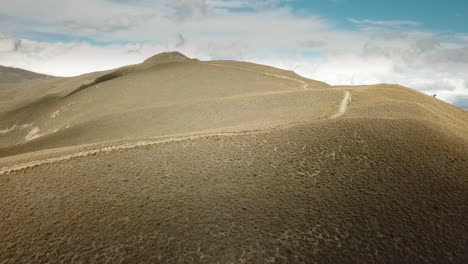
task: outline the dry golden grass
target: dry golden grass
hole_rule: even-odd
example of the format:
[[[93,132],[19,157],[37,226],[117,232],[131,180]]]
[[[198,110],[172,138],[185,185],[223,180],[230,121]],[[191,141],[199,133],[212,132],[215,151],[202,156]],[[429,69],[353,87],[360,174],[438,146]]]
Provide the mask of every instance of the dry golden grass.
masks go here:
[[[158,55],[139,65],[128,66],[112,71],[89,74],[73,78],[61,79],[51,82],[35,83],[20,87],[11,87],[12,95],[5,97],[6,107],[0,115],[0,131],[13,130],[0,138],[0,156],[6,156],[40,149],[140,137],[168,135],[218,129],[252,129],[275,126],[281,124],[323,118],[333,114],[336,106],[344,92],[339,89],[316,89],[304,89],[303,82],[266,75],[261,71],[247,71],[211,65],[194,60],[181,61],[180,56],[176,56],[176,61],[167,63],[168,58]],[[35,89],[35,93],[27,94],[31,89]],[[166,63],[158,63],[159,59]]]
[[[195,60],[158,64],[173,55],[166,54],[146,62],[154,65],[129,66],[119,77],[92,85],[74,93],[75,89],[113,71],[37,84],[44,96],[37,101],[33,100],[38,94],[16,99],[4,108],[0,130],[16,121],[20,124],[35,122],[32,127],[16,128],[0,137],[3,148],[0,161],[0,212],[0,263],[271,263],[464,263],[467,259],[468,232],[466,203],[468,196],[468,114],[460,109],[401,86],[389,85],[332,87],[278,69],[238,62],[200,62]],[[41,131],[62,126],[68,123],[70,127],[23,142],[26,132],[40,124]],[[334,118],[347,90],[353,95],[344,115]],[[27,86],[18,87],[22,93],[31,88]],[[50,116],[58,109],[62,110],[54,119]]]
[[[416,122],[423,122],[435,129],[439,129],[446,133],[453,133],[468,140],[468,114],[461,109],[408,88],[396,85],[381,84],[383,85],[359,86],[350,87],[353,91],[353,111],[350,112],[349,117],[364,117],[375,118],[398,119],[411,119]]]

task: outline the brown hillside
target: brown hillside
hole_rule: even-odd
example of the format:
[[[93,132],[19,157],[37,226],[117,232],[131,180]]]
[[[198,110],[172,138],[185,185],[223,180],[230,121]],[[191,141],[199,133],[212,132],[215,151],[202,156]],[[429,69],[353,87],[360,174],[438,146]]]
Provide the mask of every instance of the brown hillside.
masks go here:
[[[301,77],[292,72],[243,62],[225,61],[202,62],[174,53],[157,55],[143,63],[101,73],[36,82],[37,92],[28,85],[9,86],[0,108],[0,171],[0,218],[0,263],[19,263],[82,262],[89,263],[347,263],[465,263],[468,259],[467,191],[468,187],[468,116],[465,111],[405,87],[385,84],[368,86],[333,86]],[[115,76],[97,83],[96,79],[109,74]],[[20,95],[13,98],[12,88]]]

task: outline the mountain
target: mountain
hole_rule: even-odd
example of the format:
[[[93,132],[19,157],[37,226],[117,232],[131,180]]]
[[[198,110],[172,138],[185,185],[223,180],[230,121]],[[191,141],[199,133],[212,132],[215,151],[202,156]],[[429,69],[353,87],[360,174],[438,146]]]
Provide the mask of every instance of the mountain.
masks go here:
[[[0,85],[3,84],[23,83],[32,80],[53,78],[50,76],[36,73],[16,68],[1,66],[0,64]]]
[[[284,263],[394,263],[463,263],[466,259],[466,202],[468,183],[468,112],[400,85],[335,86],[302,77],[293,72],[245,62],[229,61],[201,61],[173,52],[159,54],[139,64],[68,78],[57,78],[30,83],[6,85],[0,91],[0,209],[2,213],[0,249],[0,262],[64,262],[235,263],[275,262]]]

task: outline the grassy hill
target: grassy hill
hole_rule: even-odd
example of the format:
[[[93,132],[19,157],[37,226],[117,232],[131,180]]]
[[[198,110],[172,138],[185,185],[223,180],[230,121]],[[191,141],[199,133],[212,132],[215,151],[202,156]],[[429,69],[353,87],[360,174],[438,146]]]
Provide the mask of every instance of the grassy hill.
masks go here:
[[[0,99],[0,166],[1,220],[0,262],[54,262],[243,263],[347,263],[464,263],[467,259],[468,227],[466,223],[468,179],[468,112],[402,86],[385,84],[366,86],[332,86],[299,76],[292,72],[243,62],[227,61],[200,61],[175,53],[164,53],[151,58],[141,64],[75,77],[38,81],[32,84],[6,86]]]

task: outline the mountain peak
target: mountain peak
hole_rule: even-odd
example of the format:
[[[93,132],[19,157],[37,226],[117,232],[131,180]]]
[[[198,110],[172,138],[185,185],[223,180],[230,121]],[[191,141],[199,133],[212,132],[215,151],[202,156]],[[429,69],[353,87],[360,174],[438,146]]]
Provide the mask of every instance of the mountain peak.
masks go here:
[[[151,57],[144,61],[144,63],[158,63],[156,64],[175,62],[180,62],[184,61],[189,60],[189,58],[181,53],[176,51],[171,51],[173,52],[166,52],[160,53]]]

